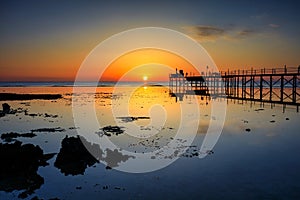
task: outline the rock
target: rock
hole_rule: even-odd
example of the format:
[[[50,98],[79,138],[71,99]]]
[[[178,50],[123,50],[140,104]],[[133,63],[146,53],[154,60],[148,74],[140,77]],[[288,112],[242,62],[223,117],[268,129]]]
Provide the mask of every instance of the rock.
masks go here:
[[[212,150],[208,150],[205,152],[209,155],[214,154],[214,151]]]
[[[19,137],[26,137],[31,138],[36,136],[36,134],[32,133],[22,133],[24,134],[13,132],[9,132],[11,133],[4,133],[1,135],[1,139],[2,139],[6,141],[12,141],[12,139]]]
[[[66,130],[60,127],[55,127],[57,128],[46,128],[34,129],[30,131],[32,132],[62,132],[66,131]]]
[[[250,128],[246,128],[245,131],[250,132],[252,130]]]
[[[106,126],[102,128],[102,130],[104,134],[105,135],[109,137],[113,134],[116,135],[122,134],[124,131],[121,127],[117,126]]]
[[[61,94],[25,94],[7,93],[1,93],[0,98],[0,100],[30,100],[39,99],[50,100],[63,98]]]
[[[148,119],[149,121],[150,117],[143,116],[137,117],[127,116],[129,117],[117,117],[117,119],[119,119],[123,122],[130,122],[142,119]]]
[[[17,141],[12,144],[4,144],[0,143],[0,158],[1,162],[0,169],[0,191],[11,192],[15,190],[22,190],[24,191],[17,196],[20,198],[26,198],[30,195],[34,193],[35,190],[40,188],[44,183],[44,178],[40,176],[37,172],[39,167],[48,165],[47,160],[52,157],[44,154],[42,149],[38,146],[34,146],[33,144],[26,144],[22,145],[22,142]]]
[[[109,166],[106,166],[107,171],[108,170],[113,169]]]
[[[40,200],[37,196],[33,196],[35,197],[31,198],[31,200]]]
[[[95,164],[99,162],[96,158],[91,155],[84,145],[83,142],[87,142],[83,139],[85,138],[75,137],[70,137],[66,136],[63,140],[61,144],[61,148],[60,151],[57,156],[54,166],[58,168],[63,173],[67,176],[68,175],[75,175],[84,174],[85,170],[88,166],[90,167]]]
[[[108,189],[108,186],[103,186],[103,189]]]
[[[10,111],[10,105],[6,103],[3,103],[2,106],[3,112],[4,114],[8,114]]]

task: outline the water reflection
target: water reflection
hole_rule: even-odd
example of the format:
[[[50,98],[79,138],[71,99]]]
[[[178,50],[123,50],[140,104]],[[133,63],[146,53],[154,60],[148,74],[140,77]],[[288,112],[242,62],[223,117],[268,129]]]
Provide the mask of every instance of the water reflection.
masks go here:
[[[41,199],[49,199],[55,197],[63,199],[97,199],[101,196],[113,199],[130,198],[137,199],[172,198],[185,199],[187,194],[193,199],[201,197],[209,199],[261,199],[280,198],[299,199],[299,160],[297,156],[299,152],[299,122],[299,115],[293,107],[287,107],[286,113],[282,113],[281,106],[277,105],[271,110],[268,103],[263,107],[260,103],[232,100],[228,100],[227,118],[222,135],[215,148],[209,151],[201,152],[201,145],[206,134],[211,120],[216,120],[211,111],[211,102],[213,98],[189,95],[185,95],[182,101],[175,103],[175,99],[169,96],[168,91],[161,87],[148,87],[146,91],[140,89],[135,92],[129,103],[129,113],[116,115],[114,120],[111,110],[112,106],[119,105],[121,109],[127,95],[127,88],[122,88],[122,94],[113,96],[112,88],[99,88],[95,101],[96,113],[101,125],[87,133],[95,136],[95,141],[107,138],[119,148],[110,149],[75,134],[83,128],[73,123],[73,118],[68,96],[56,102],[45,101],[15,102],[8,102],[12,109],[21,107],[19,112],[12,114],[8,114],[0,118],[0,131],[2,142],[8,141],[12,143],[1,144],[0,187],[0,199],[16,199],[18,195],[32,199],[36,196]],[[183,137],[175,138],[179,117],[181,110],[179,106],[183,104],[192,105],[194,97],[200,107],[199,124],[197,134],[191,145]],[[137,162],[138,157],[123,150],[140,155],[145,155],[149,152],[158,151],[149,157],[150,161],[162,163],[172,159],[179,158],[175,163],[166,168],[151,173],[136,175],[121,173],[116,169],[124,163],[131,163],[129,167],[139,167]],[[24,143],[31,143],[40,147],[38,151],[59,153],[52,161],[48,167],[41,167],[48,157],[43,153],[32,153],[36,150],[25,153]],[[158,114],[150,112],[152,104],[160,104],[165,109],[169,116],[163,126],[150,121],[160,119]],[[84,105],[89,99],[85,96],[95,96],[87,93],[79,96],[78,106]],[[121,134],[101,135],[105,132],[120,131],[114,126],[118,126],[125,131]],[[158,150],[168,145],[172,140],[176,145],[170,147],[170,153]],[[23,157],[35,167],[29,169],[23,161]],[[210,156],[204,159],[197,159],[202,152]],[[34,117],[25,114],[25,109],[31,114],[39,114]],[[95,158],[86,153],[86,146]],[[15,144],[15,140],[23,141],[19,146]],[[39,154],[42,159],[32,159]],[[142,162],[143,167],[152,163]],[[10,150],[2,149],[7,144]],[[187,136],[191,133],[187,131],[183,133]],[[15,172],[15,164],[20,172]],[[43,88],[51,92],[52,88]],[[17,153],[11,154],[13,148]],[[158,133],[153,136],[151,131]],[[241,188],[236,191],[232,188]],[[42,113],[51,113],[47,115]]]
[[[95,166],[96,163],[99,163],[100,160],[107,164],[106,169],[110,169],[119,166],[119,163],[125,162],[130,158],[135,158],[132,156],[124,155],[116,149],[112,150],[108,149],[102,150],[99,145],[88,142],[84,137],[78,136],[74,137],[70,137],[66,136],[61,143],[61,147],[60,151],[57,156],[54,166],[58,168],[64,175],[83,175],[88,167]]]

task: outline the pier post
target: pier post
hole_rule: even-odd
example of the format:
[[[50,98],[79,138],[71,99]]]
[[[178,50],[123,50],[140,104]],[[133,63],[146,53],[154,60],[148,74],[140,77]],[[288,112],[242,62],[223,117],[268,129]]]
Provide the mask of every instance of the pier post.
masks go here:
[[[269,86],[270,88],[270,96],[269,100],[272,101],[272,91],[273,93],[272,89],[273,83],[272,82],[272,78],[273,78],[271,74],[270,76]],[[272,71],[273,71],[273,70],[272,69]]]
[[[285,76],[281,75],[281,78],[280,89],[281,87],[280,92],[280,101],[283,102],[284,87],[284,77]],[[285,69],[286,71],[286,68]]]
[[[237,83],[237,96],[239,99],[239,88],[240,80],[239,82],[240,74],[240,70],[238,70]]]
[[[293,93],[292,98],[292,102],[295,103],[296,103],[297,93],[297,89],[296,91],[297,87],[297,75],[295,75],[293,76],[292,89],[292,95]]]
[[[263,74],[261,74],[260,77],[260,101],[262,101],[263,89]]]

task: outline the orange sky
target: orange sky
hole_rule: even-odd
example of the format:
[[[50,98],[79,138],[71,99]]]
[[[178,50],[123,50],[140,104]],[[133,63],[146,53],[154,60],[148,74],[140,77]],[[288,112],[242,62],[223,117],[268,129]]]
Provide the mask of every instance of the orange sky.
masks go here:
[[[115,81],[119,80],[122,76],[126,75],[125,81],[142,81],[143,76],[147,76],[149,81],[168,81],[168,74],[175,73],[176,68],[185,70],[183,72],[193,73],[197,73],[194,67],[187,61],[183,58],[170,52],[165,51],[156,49],[144,49],[130,52],[118,58],[109,66],[106,69],[102,76],[101,81]],[[161,66],[163,65],[168,66],[169,68]]]
[[[0,32],[0,81],[74,81],[78,70],[86,57],[97,45],[115,34],[131,29],[141,27],[162,27],[181,32],[191,37],[204,47],[220,70],[226,70],[258,68],[276,68],[285,66],[292,67],[298,67],[300,63],[300,36],[299,16],[298,11],[299,1],[284,2],[274,1],[272,3],[259,1],[240,1],[228,4],[205,1],[177,1],[161,2],[149,1],[131,2],[117,4],[109,1],[92,1],[88,3],[84,1],[57,2],[35,2],[21,1],[17,3],[13,1],[6,1],[1,3]],[[156,53],[149,54],[144,51],[145,55],[138,55],[115,61],[111,75],[105,74],[105,81],[110,77],[114,80],[120,75],[128,71],[130,67],[148,63],[158,63],[172,67],[185,67],[180,59],[173,57],[174,61],[170,61],[172,56],[168,55],[164,58]],[[144,67],[145,73],[150,73],[151,70]],[[87,73],[86,81],[92,76]],[[153,58],[144,58],[147,54]],[[155,68],[154,65],[146,65],[151,68]],[[139,76],[143,73],[140,68]],[[159,65],[155,65],[157,70]]]

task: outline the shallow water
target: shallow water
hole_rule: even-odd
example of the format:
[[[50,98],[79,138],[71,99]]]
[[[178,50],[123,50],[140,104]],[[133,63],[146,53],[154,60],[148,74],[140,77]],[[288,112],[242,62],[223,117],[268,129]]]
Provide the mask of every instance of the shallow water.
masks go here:
[[[141,87],[137,88],[121,87],[116,89],[109,87],[98,88],[95,95],[92,88],[82,87],[78,93],[74,94],[72,103],[72,87],[50,87],[0,88],[0,92],[43,93],[59,93],[64,95],[63,99],[56,100],[6,101],[14,109],[20,108],[19,113],[6,115],[0,118],[0,134],[12,132],[23,133],[33,132],[37,135],[33,138],[19,137],[14,139],[26,144],[38,145],[42,149],[44,154],[56,153],[55,157],[48,159],[49,166],[37,166],[37,174],[43,178],[43,183],[35,187],[33,193],[27,195],[27,200],[36,197],[46,199],[54,198],[67,199],[182,199],[300,199],[299,169],[300,165],[299,152],[299,114],[294,107],[287,107],[284,111],[282,105],[275,105],[265,104],[227,100],[227,108],[225,124],[221,136],[212,150],[201,160],[198,156],[202,153],[200,149],[211,119],[219,116],[211,116],[212,100],[204,97],[185,96],[181,102],[176,102],[174,98],[169,96],[168,89],[164,87]],[[82,109],[95,100],[95,113],[99,124],[89,126],[90,132],[79,133],[86,129],[75,124],[72,105]],[[8,188],[7,181],[12,179],[0,178],[0,199],[17,199],[20,194],[28,189],[24,188],[20,189],[16,184]],[[184,113],[190,113],[191,124],[185,125],[191,128],[194,124],[194,119],[199,119],[199,124],[192,145],[188,141],[193,138],[193,132],[187,132],[181,137],[175,137]],[[122,166],[134,168],[144,167],[150,168],[152,163],[166,167],[146,173],[130,173],[122,171]],[[105,132],[111,136],[104,135],[104,127],[115,126],[120,127],[124,132],[117,135],[113,132]],[[97,146],[105,137],[119,148],[111,150],[102,145]],[[79,118],[85,125],[90,122],[89,113],[80,113]],[[139,164],[140,156],[149,155],[153,162]],[[90,150],[94,149],[93,153],[98,159],[94,159],[87,154],[81,142]],[[169,151],[162,151],[162,147],[170,145]],[[7,142],[2,139],[1,143],[13,144],[14,140]],[[199,106],[199,116],[195,111],[195,105]],[[59,128],[52,132],[43,128]],[[169,160],[173,162],[168,165]],[[81,139],[77,138],[78,133]]]

